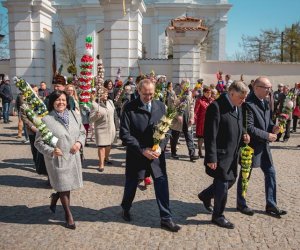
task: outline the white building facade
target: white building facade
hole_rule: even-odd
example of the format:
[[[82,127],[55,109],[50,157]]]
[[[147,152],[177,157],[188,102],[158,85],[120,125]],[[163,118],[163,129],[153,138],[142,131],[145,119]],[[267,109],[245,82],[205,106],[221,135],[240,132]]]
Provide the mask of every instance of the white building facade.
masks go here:
[[[81,31],[77,43],[77,68],[80,63],[80,59],[84,52],[85,36],[93,36],[95,70],[96,74],[97,54],[103,60],[105,71],[105,78],[115,78],[119,67],[121,68],[121,75],[123,80],[130,75],[137,76],[144,69],[149,68],[146,64],[153,65],[153,60],[164,60],[165,67],[168,72],[162,72],[159,63],[152,69],[158,74],[166,74],[171,81],[178,82],[184,78],[189,78],[194,83],[201,75],[200,66],[202,57],[211,60],[224,60],[226,35],[227,14],[231,7],[227,0],[123,0],[84,0],[7,0],[2,3],[8,9],[10,44],[10,76],[16,75],[24,77],[28,82],[38,83],[43,80],[51,83],[52,77],[52,46],[55,42],[58,51],[61,45],[61,35],[56,25],[57,20],[62,20],[65,26],[71,26]],[[193,32],[178,32],[184,33],[181,38],[175,37],[171,38],[166,30],[170,26],[171,20],[180,17],[191,17],[204,20],[204,25],[208,26],[211,38],[210,48],[205,55],[200,55],[199,45],[207,35]],[[56,53],[57,66],[63,63],[60,56]],[[181,52],[181,47],[187,51]],[[65,70],[68,65],[64,65]]]

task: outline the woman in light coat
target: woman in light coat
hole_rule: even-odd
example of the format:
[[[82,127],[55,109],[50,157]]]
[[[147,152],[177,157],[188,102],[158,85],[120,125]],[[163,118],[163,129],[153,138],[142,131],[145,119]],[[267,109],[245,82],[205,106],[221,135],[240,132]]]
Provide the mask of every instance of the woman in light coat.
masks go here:
[[[82,168],[79,149],[84,145],[85,139],[85,131],[80,118],[74,111],[67,110],[68,100],[66,92],[62,91],[54,91],[49,97],[49,114],[43,118],[43,120],[47,127],[58,140],[57,144],[55,148],[45,143],[40,132],[38,132],[36,137],[35,146],[44,156],[45,162],[51,185],[56,192],[51,195],[51,203],[50,208],[54,214],[58,200],[59,198],[65,211],[66,227],[72,229],[76,228],[75,223],[70,208],[70,191],[79,188],[83,186],[82,173]]]
[[[114,120],[114,115],[115,109],[114,105],[112,101],[108,99],[108,91],[106,88],[102,88],[102,93],[100,94],[100,98],[99,103],[93,102],[90,115],[90,122],[94,122],[96,144],[98,147],[99,167],[99,171],[102,172],[104,171],[104,163],[111,164],[109,157],[111,146],[115,138],[116,130]]]

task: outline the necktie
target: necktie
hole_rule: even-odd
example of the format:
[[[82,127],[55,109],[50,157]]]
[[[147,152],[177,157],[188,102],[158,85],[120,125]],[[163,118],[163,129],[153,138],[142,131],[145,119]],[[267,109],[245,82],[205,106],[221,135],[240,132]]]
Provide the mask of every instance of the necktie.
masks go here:
[[[151,111],[151,107],[149,103],[146,104],[146,108],[150,113]]]
[[[265,111],[265,105],[264,101],[260,102],[262,103],[262,106]]]

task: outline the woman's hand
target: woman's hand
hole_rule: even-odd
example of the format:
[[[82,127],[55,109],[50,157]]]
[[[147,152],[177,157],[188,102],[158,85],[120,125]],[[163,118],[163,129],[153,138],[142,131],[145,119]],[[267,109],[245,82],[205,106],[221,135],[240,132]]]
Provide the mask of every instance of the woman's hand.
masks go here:
[[[70,148],[70,153],[73,154],[77,153],[80,149],[81,147],[81,143],[77,142],[72,146],[71,150]]]
[[[56,147],[55,149],[54,147],[53,156],[62,156],[63,154],[61,150],[62,149],[60,149]]]

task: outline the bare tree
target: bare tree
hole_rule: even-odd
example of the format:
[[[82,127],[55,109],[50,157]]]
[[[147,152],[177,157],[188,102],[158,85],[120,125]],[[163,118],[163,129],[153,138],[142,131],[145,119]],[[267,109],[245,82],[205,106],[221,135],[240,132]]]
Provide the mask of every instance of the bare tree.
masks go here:
[[[247,55],[251,61],[269,61],[274,62],[278,61],[285,62],[283,61],[296,62],[300,62],[300,23],[298,22],[289,27],[286,27],[283,32],[275,28],[274,30],[270,29],[266,30],[262,30],[258,36],[242,36],[242,46],[245,52],[245,55]]]
[[[76,69],[77,48],[77,41],[81,34],[81,30],[80,27],[70,26],[66,26],[61,18],[58,19],[55,24],[59,31],[61,36],[61,43],[58,50],[60,57],[61,61],[67,64],[69,68]]]

